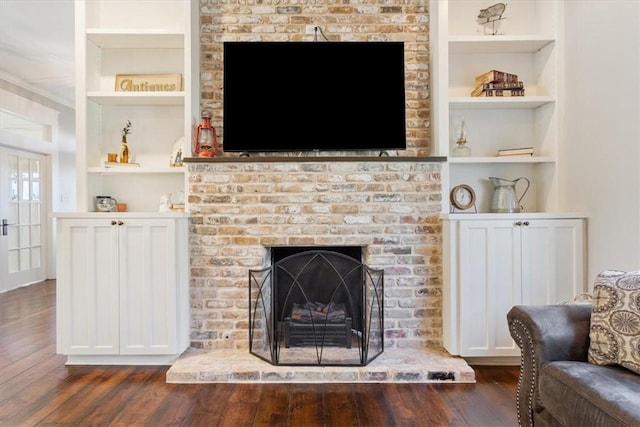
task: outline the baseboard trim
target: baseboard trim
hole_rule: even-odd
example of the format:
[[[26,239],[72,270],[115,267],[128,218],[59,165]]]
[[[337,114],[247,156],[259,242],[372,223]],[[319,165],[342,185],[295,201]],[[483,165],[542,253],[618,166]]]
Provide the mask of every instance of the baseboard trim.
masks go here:
[[[470,365],[481,366],[520,366],[520,356],[503,356],[501,357],[464,357],[465,361]]]
[[[178,359],[180,355],[176,355],[98,355],[68,355],[66,365],[72,366],[75,365],[149,365],[160,366],[171,365]]]

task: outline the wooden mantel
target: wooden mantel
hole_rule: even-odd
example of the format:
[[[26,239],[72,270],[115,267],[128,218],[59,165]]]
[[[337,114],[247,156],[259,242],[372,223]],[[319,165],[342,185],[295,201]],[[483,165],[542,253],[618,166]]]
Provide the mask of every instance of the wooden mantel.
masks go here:
[[[409,161],[416,162],[434,162],[441,163],[447,161],[447,157],[441,156],[414,157],[394,156],[254,156],[226,156],[222,157],[207,158],[193,157],[189,157],[182,159],[186,163],[220,163],[239,162],[246,163],[269,162],[360,162],[364,161],[369,162],[405,162]]]

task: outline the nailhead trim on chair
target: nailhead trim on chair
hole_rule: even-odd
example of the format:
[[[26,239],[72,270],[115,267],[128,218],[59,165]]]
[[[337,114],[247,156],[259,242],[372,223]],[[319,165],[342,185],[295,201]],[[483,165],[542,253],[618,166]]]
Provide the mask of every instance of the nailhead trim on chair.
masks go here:
[[[516,396],[516,406],[519,426],[523,426],[521,415],[521,389],[523,385],[523,379],[525,367],[524,366],[525,355],[524,354],[525,350],[523,338],[520,329],[524,332],[528,344],[527,348],[530,354],[532,362],[532,379],[527,400],[527,406],[528,422],[526,426],[534,427],[533,416],[533,399],[536,386],[536,366],[537,366],[534,352],[533,351],[533,341],[530,334],[521,321],[517,320],[513,320],[509,326],[514,336],[516,336],[521,352],[520,371]]]

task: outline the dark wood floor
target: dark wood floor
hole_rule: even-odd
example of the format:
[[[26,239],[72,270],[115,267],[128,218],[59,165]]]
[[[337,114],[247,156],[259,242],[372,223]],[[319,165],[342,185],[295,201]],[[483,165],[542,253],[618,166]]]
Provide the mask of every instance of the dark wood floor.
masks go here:
[[[169,367],[65,367],[65,357],[55,354],[55,281],[48,281],[0,294],[0,426],[227,426],[231,427],[262,426],[516,426],[515,395],[517,367],[476,367],[477,384],[196,384],[165,384],[165,373]]]

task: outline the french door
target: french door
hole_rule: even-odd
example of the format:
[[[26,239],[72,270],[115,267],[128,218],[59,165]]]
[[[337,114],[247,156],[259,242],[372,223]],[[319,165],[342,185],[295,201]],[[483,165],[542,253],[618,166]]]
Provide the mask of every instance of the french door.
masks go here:
[[[5,292],[9,290],[45,279],[46,241],[46,205],[43,200],[43,191],[47,188],[45,180],[47,175],[44,169],[46,165],[45,156],[3,147],[0,148],[0,292]]]

